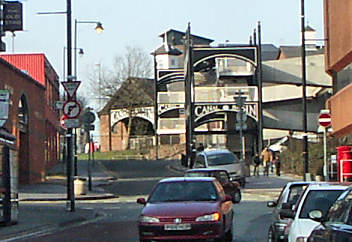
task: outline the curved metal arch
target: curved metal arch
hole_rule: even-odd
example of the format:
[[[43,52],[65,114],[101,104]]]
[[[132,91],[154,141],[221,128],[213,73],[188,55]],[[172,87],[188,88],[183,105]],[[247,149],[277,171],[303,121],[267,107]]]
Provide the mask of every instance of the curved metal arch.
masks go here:
[[[126,116],[122,116],[120,119],[116,120],[115,121],[111,126],[112,127],[119,122],[120,122],[126,119],[129,119],[129,117],[127,114]],[[154,123],[150,120],[142,116],[137,116],[139,115],[133,117],[135,118],[139,118],[145,120],[150,123],[152,124]]]
[[[194,69],[198,64],[199,64],[206,60],[218,57],[232,57],[243,60],[250,63],[255,67],[257,67],[256,63],[252,60],[250,60],[250,59],[239,55],[231,54],[216,54],[208,56],[207,56],[199,60],[193,64]]]
[[[180,110],[184,108],[178,107],[174,107],[172,108],[171,108],[163,112],[162,112],[158,115],[159,117],[166,113],[177,110]]]
[[[184,81],[184,77],[182,77],[184,76],[180,77],[176,76],[178,77],[169,78],[165,80],[162,80],[158,82],[158,85],[163,85],[176,82],[182,82]]]
[[[209,115],[221,112],[223,113],[224,112],[231,112],[238,113],[238,111],[234,110],[218,110],[210,112],[203,116],[201,116],[195,119],[194,121],[196,122],[200,119],[205,117]],[[246,115],[256,121],[258,121],[257,118],[249,114]]]

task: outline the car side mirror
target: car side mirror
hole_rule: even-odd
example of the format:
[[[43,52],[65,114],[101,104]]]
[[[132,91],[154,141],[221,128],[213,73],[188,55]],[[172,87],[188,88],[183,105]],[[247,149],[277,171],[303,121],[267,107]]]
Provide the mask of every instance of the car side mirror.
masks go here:
[[[308,217],[313,220],[317,222],[322,223],[323,221],[324,220],[322,211],[321,211],[317,209],[318,210],[313,210],[308,213]]]
[[[267,203],[267,207],[272,208],[277,206],[277,203],[274,201],[270,201],[268,202]]]
[[[294,219],[295,216],[295,212],[293,210],[289,209],[281,209],[279,213],[280,215],[281,216],[285,218],[289,218]]]
[[[137,201],[138,205],[139,204],[145,205],[146,203],[146,202],[145,198],[138,198]]]

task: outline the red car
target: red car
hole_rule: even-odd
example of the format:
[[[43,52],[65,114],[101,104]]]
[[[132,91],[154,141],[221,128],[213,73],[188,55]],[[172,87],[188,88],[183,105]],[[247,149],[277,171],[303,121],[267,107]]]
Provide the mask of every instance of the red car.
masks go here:
[[[233,227],[233,205],[230,196],[226,196],[222,186],[215,178],[203,177],[194,177],[196,178],[186,177],[182,178],[169,178],[161,180],[154,188],[147,201],[143,198],[137,199],[137,203],[144,205],[139,218],[139,233],[140,241],[163,240],[193,240],[218,239],[232,241]]]

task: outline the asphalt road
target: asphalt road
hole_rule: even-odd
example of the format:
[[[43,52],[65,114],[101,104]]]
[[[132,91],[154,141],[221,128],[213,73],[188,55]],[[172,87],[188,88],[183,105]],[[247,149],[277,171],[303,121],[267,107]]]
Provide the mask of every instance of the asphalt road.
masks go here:
[[[103,219],[97,222],[78,227],[71,227],[61,231],[24,241],[110,241],[133,242],[138,241],[138,237],[137,222],[142,206],[135,202],[137,197],[143,196],[147,196],[156,182],[163,177],[178,176],[182,176],[182,172],[176,172],[170,168],[170,164],[176,161],[108,161],[103,163],[107,170],[119,178],[118,180],[105,187],[108,191],[114,193],[120,197],[116,199],[101,201],[81,202],[77,204],[78,208],[91,209],[102,212],[106,215]],[[267,231],[269,225],[271,209],[266,207],[266,201],[274,199],[279,193],[282,186],[291,179],[273,176],[265,177],[261,176],[259,177],[249,177],[246,187],[243,191],[243,199],[240,204],[234,205],[234,241],[243,242],[266,241]]]

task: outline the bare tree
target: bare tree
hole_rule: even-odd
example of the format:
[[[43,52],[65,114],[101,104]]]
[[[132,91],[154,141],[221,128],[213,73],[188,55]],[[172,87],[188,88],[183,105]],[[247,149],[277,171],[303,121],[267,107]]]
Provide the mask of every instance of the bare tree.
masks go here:
[[[98,72],[94,72],[89,79],[91,95],[95,96],[99,96],[101,98],[109,98],[113,97],[123,82],[127,80],[129,77],[148,78],[152,77],[152,63],[151,56],[147,54],[144,50],[139,47],[133,47],[127,46],[126,50],[124,55],[117,55],[114,57],[112,69],[110,70],[101,65]]]
[[[130,146],[130,139],[132,127],[132,122],[136,114],[136,107],[152,105],[153,100],[150,97],[150,90],[145,91],[145,88],[151,89],[153,85],[145,86],[145,79],[152,77],[152,58],[142,49],[138,47],[133,47],[127,46],[125,54],[115,56],[112,70],[105,69],[100,64],[99,72],[92,75],[90,79],[91,94],[98,98],[110,99],[109,103],[117,103],[120,109],[125,109],[128,113],[129,120],[127,125],[128,141],[127,150]]]

